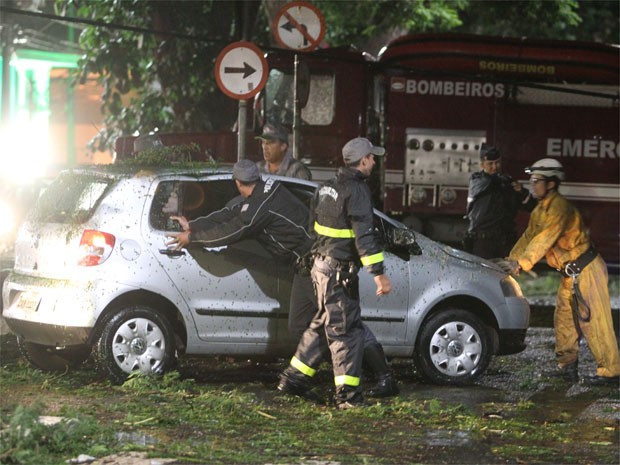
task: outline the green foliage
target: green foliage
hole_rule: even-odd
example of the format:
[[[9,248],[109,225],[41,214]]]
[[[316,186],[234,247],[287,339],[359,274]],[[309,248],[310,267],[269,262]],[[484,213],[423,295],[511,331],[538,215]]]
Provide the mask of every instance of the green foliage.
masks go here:
[[[160,167],[173,166],[185,168],[202,168],[206,167],[217,168],[218,164],[214,161],[202,161],[203,157],[199,146],[194,143],[189,144],[152,147],[138,152],[134,157],[121,160],[117,164],[124,166],[135,167]]]
[[[519,0],[489,0],[487,1],[471,1],[468,8],[462,12],[463,25],[455,29],[458,31],[509,37],[521,37],[567,39],[574,39],[573,35],[569,31],[577,28],[581,24],[581,19],[578,13],[578,4],[576,0],[558,0],[530,1],[526,2]]]
[[[134,376],[121,386],[101,382],[91,370],[81,370],[57,377],[5,361],[0,368],[0,387],[12,396],[2,404],[0,462],[7,464],[62,464],[83,453],[99,458],[113,453],[145,450],[145,440],[151,457],[174,457],[178,462],[225,464],[302,463],[321,460],[345,464],[370,463],[396,464],[421,462],[428,456],[429,438],[437,437],[446,441],[466,439],[471,450],[493,448],[497,463],[559,463],[568,452],[564,446],[573,440],[587,445],[572,463],[616,463],[617,444],[612,423],[608,431],[584,427],[580,418],[565,418],[561,408],[559,421],[546,422],[548,415],[538,418],[538,411],[551,408],[546,397],[482,404],[476,408],[452,395],[461,388],[437,388],[433,397],[428,387],[416,384],[398,397],[377,402],[367,408],[339,411],[330,406],[316,405],[295,397],[277,395],[274,388],[261,382],[240,379],[232,384],[198,382],[176,371],[158,377]],[[64,421],[52,426],[44,426],[38,420],[40,415],[58,415],[58,405]],[[215,362],[208,362],[209,370],[227,372],[231,365],[214,366]],[[25,406],[35,395],[41,397],[45,404]],[[444,446],[436,449],[438,462],[445,460]],[[473,386],[460,391],[460,395],[468,398],[468,392],[480,389]]]
[[[92,73],[96,74],[104,88],[102,98],[105,127],[91,143],[93,149],[104,149],[110,147],[118,136],[162,130],[169,132],[194,131],[209,131],[231,126],[235,121],[236,107],[233,101],[218,90],[215,82],[214,67],[217,55],[226,44],[241,39],[242,27],[237,2],[219,1],[167,1],[129,0],[120,2],[115,0],[56,0],[56,10],[62,13],[70,12],[72,16],[107,22],[111,27],[91,26],[84,28],[78,40],[84,52],[79,63],[80,80]],[[119,28],[120,25],[165,32],[160,34],[138,32]],[[253,10],[258,10],[260,3],[251,1],[248,6]]]
[[[1,463],[7,464],[38,465],[42,463],[58,463],[58,457],[79,455],[81,453],[89,453],[93,447],[99,453],[106,453],[108,449],[106,444],[110,445],[114,442],[113,435],[93,417],[83,417],[63,418],[57,423],[50,425],[44,424],[40,418],[44,411],[44,406],[40,403],[30,407],[18,405],[10,417],[7,425],[3,424],[0,436],[2,454],[0,455]]]
[[[324,16],[326,24],[326,41],[333,46],[352,44],[358,47],[362,46],[364,41],[375,36],[397,31],[395,35],[400,35],[405,32],[447,31],[462,24],[459,15],[460,11],[468,5],[467,0],[436,0],[431,2],[404,0],[348,1],[317,0],[315,3]]]

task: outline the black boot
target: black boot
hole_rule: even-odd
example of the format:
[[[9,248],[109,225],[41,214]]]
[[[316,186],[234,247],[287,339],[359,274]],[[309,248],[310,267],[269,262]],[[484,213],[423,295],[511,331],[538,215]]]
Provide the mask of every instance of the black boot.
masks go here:
[[[334,399],[336,406],[339,410],[343,410],[367,406],[363,398],[363,395],[359,387],[345,386],[337,386],[335,396],[334,394]]]
[[[310,382],[310,378],[289,365],[279,376],[280,380],[277,386],[278,390],[284,393],[295,395],[314,402],[320,402],[320,397],[312,389]]]
[[[377,384],[368,391],[368,397],[382,398],[394,396],[399,393],[396,381],[388,365],[381,345],[377,343],[364,348],[364,361],[374,373],[377,379]]]
[[[549,375],[554,378],[558,378],[562,379],[566,381],[578,381],[578,360],[574,360],[576,361],[566,364],[562,365],[558,365],[555,371],[554,371]]]

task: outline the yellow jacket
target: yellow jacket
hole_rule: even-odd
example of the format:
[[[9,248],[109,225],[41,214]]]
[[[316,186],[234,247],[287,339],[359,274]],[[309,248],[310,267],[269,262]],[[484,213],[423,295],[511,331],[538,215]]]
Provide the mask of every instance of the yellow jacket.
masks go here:
[[[550,193],[540,201],[531,214],[528,226],[509,254],[510,259],[517,260],[521,268],[525,271],[529,271],[544,255],[549,266],[559,270],[568,262],[576,259],[590,247],[589,233],[583,222],[579,211],[560,194],[555,191]]]

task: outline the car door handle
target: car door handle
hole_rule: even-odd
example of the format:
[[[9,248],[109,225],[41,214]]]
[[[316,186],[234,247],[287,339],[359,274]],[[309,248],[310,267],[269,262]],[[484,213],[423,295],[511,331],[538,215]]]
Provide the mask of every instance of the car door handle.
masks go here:
[[[177,257],[185,255],[185,251],[181,250],[167,249],[159,249],[159,253],[172,257]]]

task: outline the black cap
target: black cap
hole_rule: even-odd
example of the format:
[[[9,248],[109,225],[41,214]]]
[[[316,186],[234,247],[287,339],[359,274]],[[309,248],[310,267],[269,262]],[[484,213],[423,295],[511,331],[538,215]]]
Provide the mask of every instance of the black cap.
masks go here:
[[[498,149],[490,144],[482,143],[480,150],[480,160],[482,161],[486,160],[493,161],[499,159],[501,155]]]
[[[288,143],[288,131],[284,127],[270,123],[264,125],[262,134],[256,137],[256,139],[267,140],[279,140],[283,142]]]
[[[243,159],[235,163],[233,167],[233,179],[239,180],[241,182],[249,183],[257,181],[260,179],[260,174],[255,162],[247,159]]]

